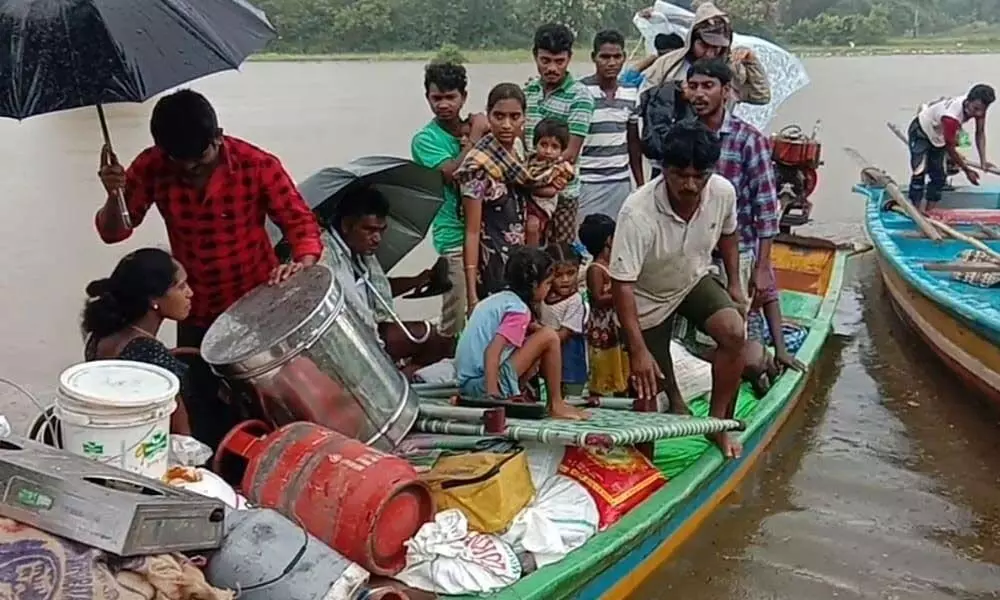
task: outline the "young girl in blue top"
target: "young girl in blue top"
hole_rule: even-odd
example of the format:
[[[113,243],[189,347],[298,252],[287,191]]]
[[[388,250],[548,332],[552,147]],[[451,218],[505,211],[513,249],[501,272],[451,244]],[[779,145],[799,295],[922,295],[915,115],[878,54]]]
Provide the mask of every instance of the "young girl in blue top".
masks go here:
[[[585,412],[566,404],[562,394],[562,370],[561,339],[555,330],[532,323],[538,307],[550,291],[554,273],[554,261],[541,249],[521,246],[512,252],[505,267],[506,289],[489,296],[475,306],[457,347],[455,363],[460,394],[470,398],[494,397],[505,398],[520,396],[520,380],[539,367],[549,395],[549,413],[552,418],[583,419],[587,416]]]

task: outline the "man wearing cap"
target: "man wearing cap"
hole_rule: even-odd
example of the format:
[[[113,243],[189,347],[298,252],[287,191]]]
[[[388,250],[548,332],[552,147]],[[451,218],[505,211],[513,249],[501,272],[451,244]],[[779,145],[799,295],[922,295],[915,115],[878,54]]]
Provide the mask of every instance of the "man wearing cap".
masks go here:
[[[725,57],[733,70],[733,95],[730,105],[740,102],[757,105],[767,105],[771,98],[770,87],[765,71],[757,58],[749,48],[732,47],[732,28],[729,16],[709,1],[698,7],[684,47],[667,53],[659,57],[643,73],[646,78],[642,92],[670,81],[685,80],[688,68],[698,59]],[[639,14],[647,18],[652,11],[648,9]]]

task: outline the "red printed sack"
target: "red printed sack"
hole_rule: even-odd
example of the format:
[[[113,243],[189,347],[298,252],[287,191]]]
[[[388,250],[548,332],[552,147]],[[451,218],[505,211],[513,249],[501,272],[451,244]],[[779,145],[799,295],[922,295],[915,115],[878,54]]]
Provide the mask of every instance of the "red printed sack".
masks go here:
[[[587,489],[597,504],[600,520],[600,529],[604,530],[658,490],[666,483],[666,478],[649,460],[633,447],[614,447],[609,450],[573,447],[567,448],[558,472],[572,478]]]
[[[566,448],[566,453],[559,467],[559,472],[577,481],[586,488],[597,504],[597,511],[601,518],[600,527],[602,531],[615,523],[666,483],[667,479],[648,459],[632,446],[620,446],[607,450],[592,448]]]

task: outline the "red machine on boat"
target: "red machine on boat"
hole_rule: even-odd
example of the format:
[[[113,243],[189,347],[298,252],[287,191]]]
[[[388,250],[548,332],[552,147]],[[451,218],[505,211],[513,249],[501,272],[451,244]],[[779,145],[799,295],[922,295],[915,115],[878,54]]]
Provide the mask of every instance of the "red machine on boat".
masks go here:
[[[777,192],[782,211],[779,230],[788,234],[792,228],[809,223],[812,204],[809,198],[818,186],[818,175],[817,170],[823,163],[821,159],[821,144],[817,139],[819,124],[818,122],[811,135],[807,137],[800,127],[796,125],[787,126],[771,137],[772,152]]]

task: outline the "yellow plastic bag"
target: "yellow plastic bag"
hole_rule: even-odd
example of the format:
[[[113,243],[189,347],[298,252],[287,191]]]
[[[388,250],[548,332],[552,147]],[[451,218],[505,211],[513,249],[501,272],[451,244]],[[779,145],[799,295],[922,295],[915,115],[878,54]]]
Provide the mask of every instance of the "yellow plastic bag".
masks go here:
[[[505,531],[518,513],[530,502],[534,495],[534,489],[525,452],[519,450],[513,453],[502,454],[482,452],[443,457],[439,459],[432,469],[420,476],[430,486],[438,510],[459,509],[466,515],[471,529],[484,533],[499,533]]]

